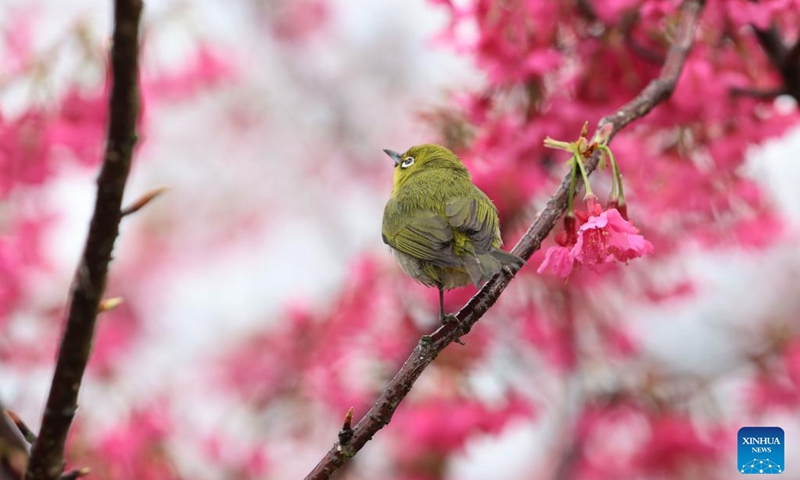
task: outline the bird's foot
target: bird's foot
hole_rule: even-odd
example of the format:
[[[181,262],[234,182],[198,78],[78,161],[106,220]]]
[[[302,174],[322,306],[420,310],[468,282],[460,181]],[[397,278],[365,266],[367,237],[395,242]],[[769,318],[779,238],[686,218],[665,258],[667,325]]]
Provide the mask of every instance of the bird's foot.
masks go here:
[[[451,323],[455,323],[458,324],[458,319],[455,315],[451,314],[445,314],[440,317],[440,320],[443,325],[447,325]],[[465,344],[461,339],[460,337],[455,340],[455,343],[457,343],[461,345],[465,345]]]
[[[458,320],[456,316],[452,314],[444,314],[440,316],[440,320],[443,325],[447,325],[448,323],[457,322]]]

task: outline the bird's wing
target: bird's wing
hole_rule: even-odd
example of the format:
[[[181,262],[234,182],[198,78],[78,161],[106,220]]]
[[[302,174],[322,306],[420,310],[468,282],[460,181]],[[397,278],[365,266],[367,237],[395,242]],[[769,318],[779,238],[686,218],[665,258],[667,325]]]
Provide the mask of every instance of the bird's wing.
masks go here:
[[[445,209],[449,225],[453,228],[465,234],[472,244],[476,254],[488,253],[494,247],[493,243],[498,235],[498,217],[496,208],[485,194],[479,193],[485,198],[476,198],[458,197],[447,201]]]
[[[403,254],[428,262],[441,267],[460,267],[463,263],[454,253],[452,244],[454,233],[447,219],[435,211],[429,210],[420,210],[403,215],[400,214],[398,201],[390,200],[385,209],[383,221],[383,238],[384,242]]]

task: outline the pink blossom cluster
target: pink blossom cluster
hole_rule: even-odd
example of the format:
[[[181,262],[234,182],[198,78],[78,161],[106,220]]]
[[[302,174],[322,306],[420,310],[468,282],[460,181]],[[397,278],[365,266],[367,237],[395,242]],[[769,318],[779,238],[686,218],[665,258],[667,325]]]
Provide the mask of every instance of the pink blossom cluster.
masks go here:
[[[531,417],[531,406],[528,401],[512,394],[503,405],[489,407],[486,403],[474,399],[459,397],[444,398],[436,395],[419,402],[410,402],[399,410],[393,421],[398,423],[393,433],[393,456],[403,474],[402,478],[434,479],[442,477],[448,456],[463,451],[466,441],[478,435],[495,435],[503,431],[509,423]],[[448,422],[441,422],[442,417],[449,418]]]
[[[86,186],[93,186],[92,177],[103,158],[104,138],[108,124],[109,80],[101,78],[99,83],[80,80],[91,76],[81,75],[82,70],[107,72],[106,55],[88,56],[72,75],[60,76],[50,70],[54,51],[70,59],[76,53],[65,51],[90,38],[74,38],[54,45],[49,53],[34,48],[30,29],[35,27],[35,15],[14,15],[15,20],[3,25],[0,35],[0,65],[3,71],[0,81],[0,99],[19,97],[15,82],[29,85],[29,101],[13,108],[0,107],[0,339],[0,361],[26,381],[45,370],[50,372],[63,327],[70,277],[54,267],[52,243],[60,246],[62,240],[54,235],[60,219],[48,204],[48,193],[68,173],[83,170],[87,175]],[[175,428],[166,400],[154,402],[152,392],[138,392],[136,403],[107,430],[79,424],[71,437],[67,455],[69,468],[90,468],[92,477],[108,479],[139,478],[152,480],[181,478],[169,448]],[[143,257],[114,263],[114,273],[106,289],[106,298],[122,296],[123,304],[99,315],[85,384],[117,391],[124,378],[121,372],[132,356],[133,347],[145,337],[135,293],[143,284],[142,265],[148,265],[148,251],[142,248]],[[195,55],[189,55],[186,62],[158,72],[144,66],[140,81],[146,109],[191,98],[235,75],[231,63],[219,50],[200,44]],[[140,117],[139,128],[140,141],[147,137],[149,124]],[[1,388],[0,393],[4,406],[8,405],[13,389]],[[50,280],[63,275],[63,283],[54,295]],[[264,473],[243,461],[241,472]],[[32,403],[27,397],[21,408],[30,408]],[[37,423],[33,417],[24,419],[33,426]],[[158,251],[157,240],[153,240],[153,250]],[[252,465],[259,462],[253,453]],[[125,269],[126,263],[137,268]]]
[[[444,39],[476,57],[478,66],[490,72],[486,88],[457,97],[464,121],[473,127],[474,136],[460,153],[476,172],[476,181],[507,215],[522,215],[518,206],[527,199],[548,196],[553,189],[549,177],[562,175],[559,159],[540,144],[543,137],[568,138],[586,121],[595,121],[634,97],[659,71],[668,41],[660,25],[677,20],[679,1],[557,3],[526,0],[500,3],[476,0],[468,3],[446,2],[453,21]],[[667,253],[689,240],[708,242],[754,242],[758,245],[777,237],[781,229],[766,197],[740,172],[746,147],[776,136],[797,122],[796,112],[783,112],[761,98],[731,93],[736,89],[771,90],[782,82],[749,28],[749,2],[709,1],[698,38],[674,96],[626,132],[615,138],[613,147],[622,167],[630,196],[657,241],[659,252]],[[781,25],[794,16],[775,13],[791,6],[780,2],[760,8],[760,15]],[[478,26],[475,37],[461,33],[469,22]],[[539,71],[527,68],[529,62],[547,66]],[[753,239],[753,230],[771,231]],[[715,220],[724,214],[727,222],[722,226]],[[558,57],[558,61],[539,62],[541,58]],[[674,224],[673,229],[660,228],[662,222]]]
[[[570,447],[575,449],[576,457],[572,478],[583,480],[597,480],[618,478],[620,470],[634,478],[681,478],[686,475],[700,475],[704,478],[722,478],[716,471],[719,461],[725,458],[726,447],[717,440],[731,434],[712,424],[697,424],[690,416],[671,411],[653,412],[631,400],[623,399],[616,403],[592,405],[583,411],[577,421],[576,444]]]
[[[548,248],[542,263],[537,271],[541,273],[547,270],[562,278],[568,277],[576,264],[584,265],[593,270],[599,270],[614,261],[625,263],[632,259],[653,253],[653,245],[640,234],[638,229],[631,223],[615,208],[605,209],[591,196],[587,203],[587,213],[576,211],[573,216],[565,217],[564,226],[565,230],[559,233],[556,240],[559,245]]]
[[[317,35],[323,30],[330,17],[330,8],[328,0],[301,0],[289,1],[271,2],[270,11],[265,13],[264,17],[270,24],[270,31],[277,38],[289,44],[300,44]]]
[[[69,90],[56,108],[51,110],[35,107],[14,118],[0,117],[0,198],[6,198],[17,186],[40,185],[50,179],[64,159],[62,152],[67,153],[69,157],[87,165],[97,165],[102,158],[101,148],[106,119],[107,95],[104,88],[88,94],[75,88]]]
[[[778,353],[776,357],[764,356],[755,359],[758,374],[751,382],[748,390],[749,404],[756,411],[769,407],[784,411],[794,412],[800,405],[800,338],[796,336],[781,339],[774,349]]]
[[[79,434],[71,442],[68,449],[71,466],[75,468],[89,468],[92,475],[106,479],[137,478],[148,480],[176,480],[183,478],[178,472],[166,449],[169,433],[174,427],[164,401],[159,404],[145,406],[132,412],[127,418],[122,419],[98,438],[91,438],[90,432],[85,432],[79,427]]]
[[[107,78],[101,85],[70,84],[49,104],[30,103],[21,113],[7,114],[0,110],[0,199],[5,209],[0,216],[0,328],[12,328],[6,322],[34,291],[28,288],[31,275],[50,271],[49,259],[42,251],[44,238],[56,222],[55,213],[46,210],[40,199],[41,191],[59,178],[72,165],[95,168],[102,161],[109,99],[109,82]],[[197,96],[204,89],[215,87],[224,80],[235,77],[234,65],[218,51],[200,43],[195,53],[187,58],[186,64],[162,71],[143,71],[142,86],[145,110],[151,107],[150,103],[177,101]],[[91,363],[101,371],[107,371],[110,359],[118,356],[135,337],[138,323],[132,310],[125,305],[117,312],[110,313],[111,320],[100,323],[96,354]],[[17,67],[15,81],[35,79],[47,74],[36,68],[40,61],[26,40],[31,22],[21,22],[8,32],[7,45],[17,56],[12,59]],[[49,329],[47,333],[30,342],[17,344],[10,335],[11,342],[0,345],[0,354],[33,361],[51,360],[51,347],[57,344],[58,331]],[[42,324],[56,325],[64,318],[60,305],[41,305],[35,316]],[[139,126],[140,142],[146,137],[148,125],[140,118]],[[107,66],[102,63],[93,67],[105,70]]]

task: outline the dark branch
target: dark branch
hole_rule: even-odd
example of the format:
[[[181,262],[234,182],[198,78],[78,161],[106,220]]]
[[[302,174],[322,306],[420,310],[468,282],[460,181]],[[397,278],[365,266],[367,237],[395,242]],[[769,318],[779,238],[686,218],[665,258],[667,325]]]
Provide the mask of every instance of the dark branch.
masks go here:
[[[553,477],[556,480],[566,480],[573,478],[573,474],[584,449],[584,440],[579,436],[571,432],[567,432],[570,436],[571,440],[559,456],[556,464],[555,473]],[[567,426],[568,430],[573,426]]]
[[[785,43],[780,32],[776,26],[772,25],[767,29],[754,28],[755,33],[760,45],[765,52],[771,63],[781,76],[783,84],[781,92],[791,96],[796,100],[800,102],[800,40],[796,41],[794,45],[790,48]]]
[[[785,58],[785,62],[789,64],[797,64],[800,60],[800,38],[795,43],[792,48],[787,51]]]
[[[133,149],[137,139],[135,128],[139,110],[138,75],[139,25],[142,7],[142,0],[115,0],[113,44],[111,55],[111,66],[113,85],[109,103],[110,109],[104,161],[97,182],[97,197],[84,250],[72,284],[65,329],[61,341],[56,366],[37,441],[33,445],[25,478],[29,480],[55,480],[62,476],[64,465],[64,449],[68,431],[76,411],[78,392],[90,353],[98,308],[105,287],[108,269],[115,240],[118,235],[123,193],[130,168]]]
[[[731,95],[735,96],[756,98],[762,100],[772,100],[779,96],[788,93],[784,88],[772,89],[759,89],[749,88],[735,87],[730,89]]]
[[[576,5],[579,13],[580,13],[588,20],[594,22],[599,21],[599,17],[595,9],[593,4],[588,0],[577,0]]]
[[[423,338],[371,408],[353,428],[353,434],[346,444],[336,444],[307,476],[305,480],[318,480],[330,478],[346,461],[352,457],[384,426],[389,423],[394,412],[423,371],[445,348],[467,332],[497,300],[503,291],[516,274],[516,270],[505,270],[490,280],[456,315],[456,321],[449,322],[430,335]],[[637,97],[614,113],[603,118],[599,123],[598,128],[610,123],[614,126],[613,135],[635,120],[644,116],[660,103],[668,98],[674,90],[692,44],[695,29],[704,0],[687,0],[682,5],[678,31],[658,78],[654,79]],[[558,189],[548,202],[545,208],[515,247],[512,252],[527,260],[541,245],[566,210],[570,179],[568,174]],[[595,154],[587,162],[587,171],[592,172],[597,166],[599,155]]]
[[[640,43],[631,35],[625,35],[625,42],[632,52],[647,62],[660,65],[664,63],[665,59],[664,55],[662,53],[652,49]]]
[[[780,72],[784,82],[784,88],[788,94],[792,96],[796,101],[800,102],[800,39],[786,52],[783,60],[783,64],[780,68]]]
[[[777,28],[774,25],[764,31],[764,29],[754,28],[756,37],[770,60],[775,66],[780,66],[783,62],[787,54],[787,49]]]

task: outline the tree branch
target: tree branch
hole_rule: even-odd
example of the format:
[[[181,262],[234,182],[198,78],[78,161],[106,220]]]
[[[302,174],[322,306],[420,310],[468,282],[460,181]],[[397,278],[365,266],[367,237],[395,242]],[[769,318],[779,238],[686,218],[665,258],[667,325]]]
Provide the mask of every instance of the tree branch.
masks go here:
[[[355,455],[381,428],[389,423],[396,408],[409,392],[422,371],[449,345],[468,332],[472,327],[495,302],[518,271],[510,268],[493,277],[456,315],[457,321],[452,321],[441,327],[431,335],[423,338],[371,408],[352,429],[352,435],[345,444],[337,443],[306,477],[306,480],[328,479],[349,459]],[[652,80],[639,95],[616,112],[601,119],[597,128],[609,123],[614,126],[612,136],[636,119],[641,118],[670,96],[674,90],[693,42],[694,33],[705,0],[687,0],[682,4],[678,31],[658,78]],[[561,185],[547,203],[545,208],[514,248],[513,253],[527,260],[538,249],[566,210],[571,175],[567,174]],[[600,156],[597,152],[587,162],[586,168],[590,174],[596,167]]]
[[[783,40],[781,33],[775,25],[771,25],[767,30],[754,28],[755,33],[760,45],[765,52],[771,63],[778,71],[782,78],[783,86],[780,90],[781,94],[788,94],[800,102],[800,40],[796,41],[790,49]]]
[[[750,97],[762,100],[772,100],[781,95],[788,93],[785,88],[765,89],[748,88],[738,87],[734,87],[730,89],[730,95],[741,97]]]
[[[781,35],[776,26],[772,25],[767,30],[756,28],[754,28],[755,35],[761,46],[764,50],[770,60],[776,67],[780,68],[787,54],[787,48],[782,39]]]
[[[104,161],[97,182],[97,197],[83,254],[73,280],[65,328],[61,341],[55,370],[38,437],[32,448],[25,480],[56,480],[62,475],[64,464],[64,451],[67,434],[76,410],[79,387],[90,355],[98,308],[105,287],[109,263],[115,240],[118,235],[123,193],[130,168],[133,149],[137,139],[135,128],[139,110],[138,73],[139,25],[142,7],[142,0],[115,0],[113,43],[111,54],[111,65],[113,85],[109,103],[110,109]]]

